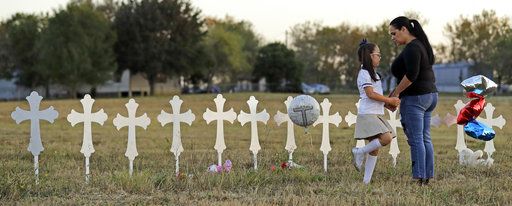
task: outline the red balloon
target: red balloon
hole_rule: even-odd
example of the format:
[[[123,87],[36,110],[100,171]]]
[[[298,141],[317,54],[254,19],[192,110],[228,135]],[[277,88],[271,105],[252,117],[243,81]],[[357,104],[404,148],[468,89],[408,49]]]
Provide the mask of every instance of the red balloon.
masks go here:
[[[462,125],[466,124],[467,123],[472,119],[476,119],[480,114],[483,110],[485,105],[485,98],[481,95],[477,94],[473,92],[469,92],[466,97],[473,98],[477,97],[477,99],[472,100],[463,108],[461,110],[458,115],[457,120],[457,124]]]

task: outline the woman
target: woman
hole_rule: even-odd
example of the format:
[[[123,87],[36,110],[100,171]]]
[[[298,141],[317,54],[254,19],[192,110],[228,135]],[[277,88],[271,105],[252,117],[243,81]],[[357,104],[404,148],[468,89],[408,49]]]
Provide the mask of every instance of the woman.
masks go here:
[[[411,149],[412,171],[413,179],[417,179],[420,185],[428,184],[430,179],[434,177],[434,153],[430,133],[430,124],[431,114],[436,106],[438,97],[434,73],[432,67],[435,60],[432,48],[425,33],[417,20],[409,19],[403,16],[400,16],[391,21],[389,27],[389,32],[394,42],[398,45],[405,45],[405,47],[391,65],[391,72],[397,79],[400,82],[390,96],[399,97],[401,101],[400,106],[401,122],[409,144]],[[395,109],[391,106],[387,106],[388,108]]]

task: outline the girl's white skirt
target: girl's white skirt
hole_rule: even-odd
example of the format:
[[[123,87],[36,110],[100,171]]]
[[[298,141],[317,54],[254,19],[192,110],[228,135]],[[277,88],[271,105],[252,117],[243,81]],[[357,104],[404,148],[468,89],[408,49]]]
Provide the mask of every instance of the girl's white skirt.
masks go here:
[[[387,132],[391,132],[393,138],[397,137],[391,126],[383,117],[384,116],[373,114],[359,114],[357,115],[356,126],[354,136],[355,139],[364,139],[375,136],[375,135],[382,134]]]

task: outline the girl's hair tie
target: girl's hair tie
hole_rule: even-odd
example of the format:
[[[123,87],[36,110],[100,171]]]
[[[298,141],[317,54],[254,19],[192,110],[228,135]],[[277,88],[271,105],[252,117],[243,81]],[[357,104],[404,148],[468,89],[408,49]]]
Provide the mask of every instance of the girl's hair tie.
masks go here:
[[[360,41],[359,46],[362,46],[368,43],[367,39],[365,38],[363,38],[361,42]]]

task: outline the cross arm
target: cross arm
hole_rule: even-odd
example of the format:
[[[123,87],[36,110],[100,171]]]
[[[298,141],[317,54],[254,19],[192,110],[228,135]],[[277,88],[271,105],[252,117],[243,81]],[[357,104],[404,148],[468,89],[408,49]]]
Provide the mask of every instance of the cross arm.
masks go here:
[[[123,127],[124,127],[128,125],[128,120],[127,118],[123,116],[118,113],[116,116],[116,118],[114,118],[113,123],[115,127],[116,125],[116,129],[119,130]]]
[[[39,113],[40,115],[40,119],[46,120],[47,121],[51,123],[53,123],[56,118],[58,117],[58,112],[52,107],[54,106],[50,106],[50,107],[44,110]]]
[[[26,111],[18,107],[16,107],[15,112],[14,110],[11,114],[11,118],[16,121],[17,124],[19,124],[24,121],[31,118],[30,117],[29,112]]]
[[[70,125],[74,127],[77,123],[82,122],[81,118],[83,117],[83,114],[81,114],[77,112],[73,109],[72,109],[70,114],[67,116],[67,120],[72,124]]]
[[[97,112],[93,114],[94,123],[95,122],[96,122],[101,125],[103,125],[106,120],[108,119],[108,115],[105,113],[103,109],[102,109]]]
[[[168,113],[163,110],[161,110],[161,113],[157,116],[157,120],[161,123],[161,126],[164,126],[169,123],[173,121],[172,120],[171,114]]]

